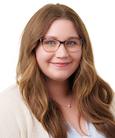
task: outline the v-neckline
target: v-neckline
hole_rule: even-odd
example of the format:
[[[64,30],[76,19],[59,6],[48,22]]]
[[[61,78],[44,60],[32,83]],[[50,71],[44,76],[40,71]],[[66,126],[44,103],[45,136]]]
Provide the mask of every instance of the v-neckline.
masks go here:
[[[89,127],[88,122],[85,122],[85,126],[87,131],[87,136],[85,135],[81,135],[73,126],[70,122],[67,122],[67,124],[69,128],[69,130],[71,130],[75,132],[76,134],[77,132],[77,136],[78,135],[82,138],[89,138]]]

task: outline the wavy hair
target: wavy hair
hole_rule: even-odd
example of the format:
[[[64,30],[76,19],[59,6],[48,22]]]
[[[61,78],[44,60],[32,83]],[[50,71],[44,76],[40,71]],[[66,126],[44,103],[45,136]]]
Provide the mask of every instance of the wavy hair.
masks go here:
[[[97,130],[104,134],[108,138],[115,138],[115,121],[110,109],[111,101],[112,103],[113,92],[111,88],[97,73],[95,68],[92,50],[91,44],[88,33],[84,24],[77,13],[72,9],[66,5],[58,4],[47,4],[41,8],[35,13],[27,24],[23,32],[21,42],[19,58],[17,66],[17,82],[19,86],[22,95],[25,101],[38,121],[40,121],[43,126],[48,133],[54,138],[67,138],[67,129],[65,126],[65,121],[61,111],[57,103],[53,100],[49,99],[47,90],[45,84],[45,76],[40,70],[37,63],[35,55],[35,49],[39,46],[39,42],[40,38],[44,36],[53,22],[58,19],[67,19],[73,22],[75,28],[79,35],[82,40],[82,56],[80,64],[78,69],[73,73],[69,79],[70,81],[70,86],[72,90],[72,94],[76,97],[78,111],[86,120],[93,123]]]

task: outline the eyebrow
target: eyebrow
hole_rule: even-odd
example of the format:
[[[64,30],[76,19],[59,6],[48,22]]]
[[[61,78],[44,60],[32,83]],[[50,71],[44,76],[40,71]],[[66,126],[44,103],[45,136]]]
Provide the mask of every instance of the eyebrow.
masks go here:
[[[71,39],[77,39],[75,38],[79,39],[81,37],[77,36],[69,36],[69,38],[68,36],[66,40]],[[44,38],[50,38],[58,40],[59,39],[55,36],[46,35]]]

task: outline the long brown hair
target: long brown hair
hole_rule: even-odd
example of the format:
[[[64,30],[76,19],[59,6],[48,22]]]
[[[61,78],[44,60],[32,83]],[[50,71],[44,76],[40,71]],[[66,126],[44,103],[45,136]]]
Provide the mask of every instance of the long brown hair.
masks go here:
[[[104,80],[100,78],[96,71],[94,64],[93,55],[90,41],[89,36],[83,22],[82,21],[79,16],[75,11],[68,7],[64,5],[60,4],[47,4],[36,12],[25,27],[22,38],[21,43],[19,59],[17,67],[17,82],[19,86],[22,95],[24,99],[34,115],[52,137],[57,138],[67,138],[67,130],[64,124],[65,124],[63,116],[59,107],[57,103],[52,100],[48,98],[47,90],[44,84],[45,81],[43,73],[40,70],[36,61],[35,51],[39,43],[40,38],[44,36],[53,22],[54,21],[61,18],[67,19],[73,22],[75,28],[79,35],[82,40],[82,56],[81,61],[79,67],[73,75],[69,78],[72,91],[76,98],[77,103],[77,107],[81,115],[88,121],[93,123],[98,131],[102,132],[107,138],[115,138],[115,121],[113,116],[110,111],[110,107],[112,100],[113,92],[111,88]]]

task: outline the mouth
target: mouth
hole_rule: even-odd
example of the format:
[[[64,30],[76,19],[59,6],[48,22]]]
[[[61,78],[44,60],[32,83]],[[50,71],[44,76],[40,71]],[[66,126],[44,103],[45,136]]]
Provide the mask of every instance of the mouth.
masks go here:
[[[64,63],[60,62],[50,62],[51,64],[57,67],[65,67],[71,64],[71,62],[62,62]]]

